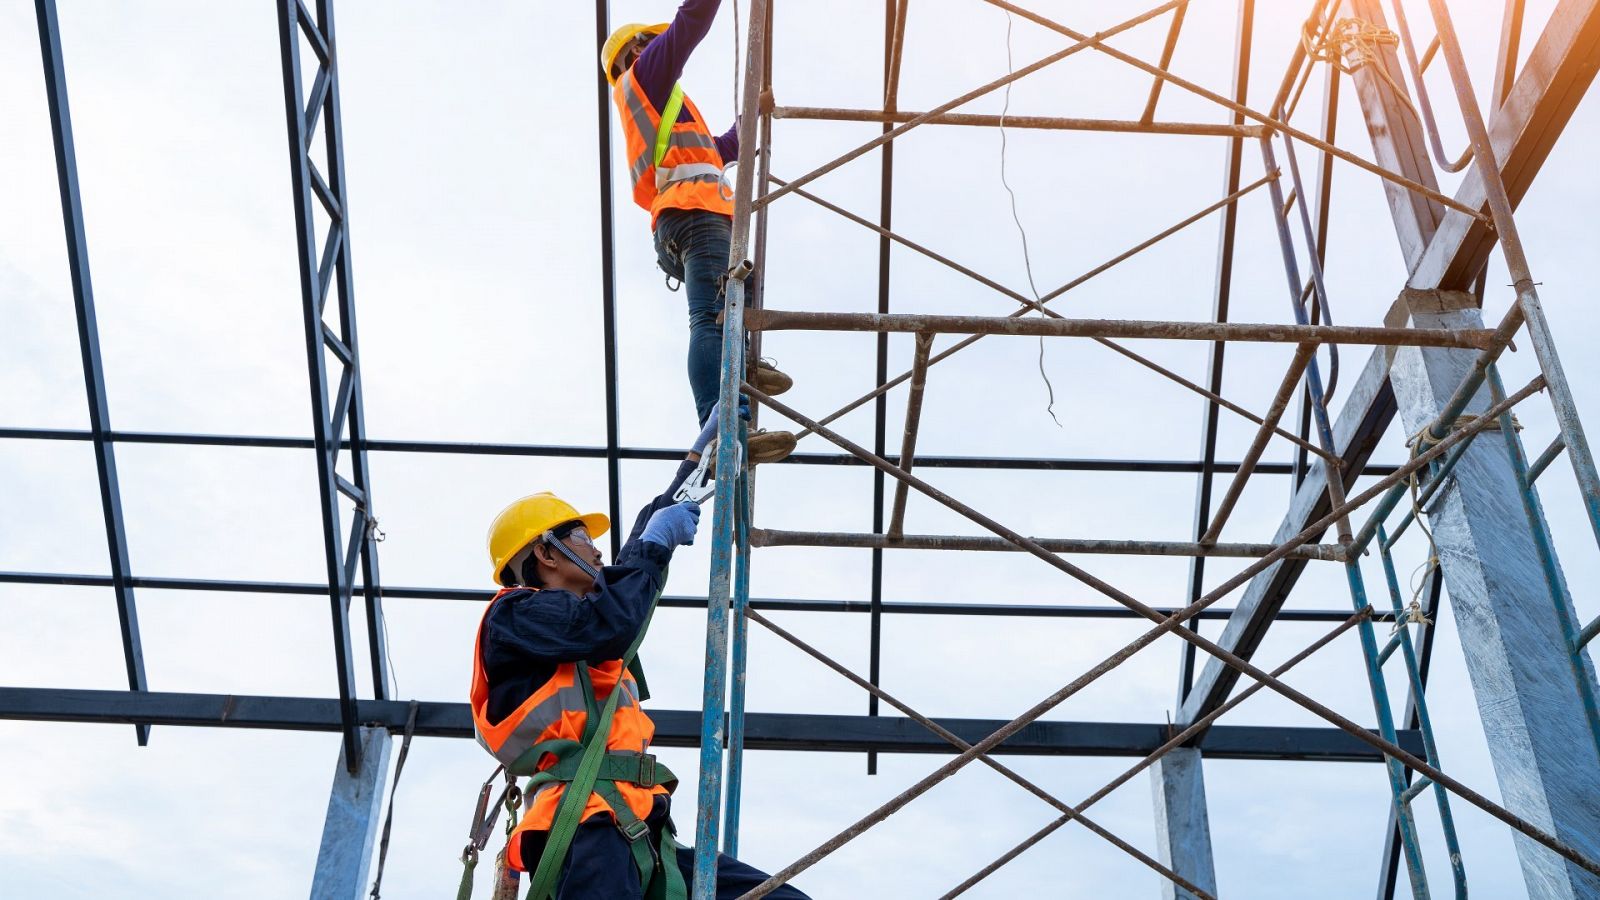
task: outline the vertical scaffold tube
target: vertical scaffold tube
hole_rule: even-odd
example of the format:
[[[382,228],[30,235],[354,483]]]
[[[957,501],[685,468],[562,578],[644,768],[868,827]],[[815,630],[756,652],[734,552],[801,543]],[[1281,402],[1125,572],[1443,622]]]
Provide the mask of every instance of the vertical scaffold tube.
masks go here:
[[[1386,756],[1385,761],[1413,895],[1418,900],[1427,900],[1429,893],[1414,818],[1405,797],[1405,767],[1395,758]],[[1280,181],[1275,179],[1269,187],[1293,313],[1298,324],[1308,324],[1308,315],[1301,301],[1303,285],[1286,211],[1286,205]],[[1369,616],[1358,627],[1365,667],[1381,733],[1389,742],[1396,739],[1394,722],[1380,665],[1376,638]],[[1318,429],[1319,442],[1326,452],[1336,452],[1318,360],[1313,357],[1306,371],[1314,421]],[[1358,559],[1353,557],[1345,566],[1354,608],[1359,612],[1369,607]],[[1326,471],[1330,505],[1337,507],[1344,505],[1342,474],[1330,468]],[[1278,169],[1270,133],[1264,133],[1260,138],[1264,168],[1270,173]],[[1348,546],[1354,541],[1347,517],[1337,520],[1340,541]],[[1313,261],[1313,270],[1320,283],[1320,272]]]
[[[1422,738],[1426,761],[1438,768],[1443,768],[1432,729],[1425,694],[1426,687],[1421,666],[1406,627],[1406,605],[1402,597],[1387,534],[1380,524],[1377,533],[1380,556],[1395,618],[1400,649],[1405,663],[1418,727]],[[1467,900],[1468,894],[1464,863],[1447,792],[1441,786],[1433,784],[1440,820],[1440,825],[1449,855],[1457,900]],[[1431,627],[1425,623],[1419,623],[1421,628]],[[1432,577],[1440,577],[1436,570]]]
[[[696,900],[714,900],[722,786],[728,654],[728,615],[732,592],[740,466],[718,466],[715,493],[707,615],[705,663],[692,897]],[[718,447],[733,448],[741,438],[742,424],[738,412],[738,399],[745,368],[745,338],[744,315],[750,226],[756,166],[738,166],[729,260],[730,274],[726,288],[718,410]],[[741,155],[763,151],[756,146],[759,115],[759,93],[763,82],[766,0],[751,0],[739,132]]]
[[[1413,896],[1417,900],[1426,900],[1430,897],[1415,820],[1406,795],[1406,767],[1393,757],[1385,755],[1385,762]],[[1397,736],[1386,686],[1379,661],[1379,649],[1369,615],[1357,627],[1366,671],[1381,734],[1388,741],[1397,741]],[[1359,612],[1366,610],[1369,606],[1359,562],[1353,559],[1345,564],[1353,606]]]
[[[731,681],[728,725],[725,817],[723,824],[723,852],[730,856],[737,856],[742,782],[742,763],[745,723],[745,697],[748,637],[748,622],[750,553],[749,534],[751,506],[752,501],[749,478],[741,472],[736,493],[738,516],[736,528],[735,562],[732,604],[732,624]],[[741,458],[748,458],[748,430],[741,428]]]

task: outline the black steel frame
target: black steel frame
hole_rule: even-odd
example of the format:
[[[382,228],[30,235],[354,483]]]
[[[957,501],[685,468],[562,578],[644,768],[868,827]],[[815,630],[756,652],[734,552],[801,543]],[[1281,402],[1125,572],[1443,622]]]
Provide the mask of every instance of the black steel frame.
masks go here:
[[[397,732],[405,727],[407,704],[390,697],[382,598],[482,601],[487,592],[472,589],[380,586],[368,452],[587,458],[606,461],[610,516],[620,521],[621,460],[678,460],[681,450],[623,447],[620,434],[610,97],[604,76],[595,75],[606,423],[604,447],[369,439],[364,421],[349,233],[332,0],[276,0],[313,427],[311,437],[116,431],[110,423],[55,0],[35,0],[90,423],[89,429],[0,428],[0,440],[90,441],[94,448],[111,574],[0,572],[0,583],[109,587],[115,592],[129,692],[0,688],[0,718],[133,723],[142,746],[153,723],[340,731],[351,772],[360,768],[359,724],[376,723]],[[137,577],[130,562],[114,452],[117,443],[315,450],[327,584]],[[134,596],[135,588],[329,596],[339,692],[331,699],[151,693],[146,682]],[[874,773],[877,753],[950,752],[950,747],[906,719],[881,716],[874,696],[864,717],[748,713],[746,745],[755,748],[865,752]],[[884,614],[1135,618],[1133,611],[1110,605],[886,602],[882,549],[873,549],[868,600],[753,599],[751,608],[867,614],[870,683],[880,682]],[[1206,400],[1198,460],[918,456],[914,466],[940,468],[1196,474],[1195,538],[1208,524],[1215,477],[1241,467],[1216,457],[1220,406]],[[1335,728],[1213,726],[1196,743],[1207,757],[1379,761],[1379,753]],[[1165,725],[1049,722],[1000,747],[1000,752],[1058,755],[1143,755],[1163,742]],[[1380,393],[1347,453],[1345,478],[1393,472],[1396,466],[1366,464],[1373,444],[1394,413],[1394,401]],[[896,113],[906,2],[885,0],[884,113]],[[1238,210],[1230,203],[1220,220],[1213,321],[1228,321]],[[349,614],[360,568],[374,700],[358,697]],[[1232,96],[1241,104],[1248,98],[1256,0],[1239,0]],[[463,704],[423,703],[415,732],[426,736],[469,737],[470,719]],[[662,746],[697,746],[699,711],[653,711]],[[1326,156],[1319,157],[1316,254],[1325,254],[1332,172]],[[893,229],[893,142],[881,155],[879,228]],[[880,233],[876,309],[890,312],[892,240]],[[1239,190],[1244,138],[1231,137],[1224,167],[1224,195]],[[1290,476],[1291,493],[1309,471],[1303,449],[1288,463],[1260,463],[1255,472]],[[1330,70],[1323,100],[1323,137],[1331,143],[1336,125],[1339,73]],[[1349,616],[1340,610],[1275,610],[1274,621],[1339,622]],[[1003,724],[984,720],[944,720],[944,726],[974,742]],[[1496,81],[1502,100],[1512,82],[1519,29],[1509,27],[1510,64],[1504,51]],[[886,455],[886,393],[874,398],[874,454]],[[800,465],[864,465],[849,454],[804,453],[788,461]],[[1222,389],[1225,343],[1214,343],[1205,382],[1214,394]],[[1179,702],[1186,700],[1194,681],[1195,648],[1186,642],[1180,666]],[[1285,561],[1271,588],[1278,605],[1293,586],[1301,563]],[[884,532],[885,476],[873,471],[873,531]],[[1164,69],[1180,36],[1186,6],[1175,9],[1161,57]],[[1382,895],[1393,891],[1398,854],[1391,822]],[[1194,557],[1188,581],[1191,603],[1203,593],[1205,557]],[[1418,749],[1414,697],[1403,720],[1402,746]],[[877,334],[876,385],[887,382],[887,334]],[[609,3],[595,0],[596,43],[610,31]],[[301,76],[301,52],[309,47],[318,64],[308,92]],[[664,597],[667,608],[705,609],[705,597]],[[1163,81],[1155,79],[1141,121],[1152,122]],[[319,124],[324,142],[326,175],[311,159]],[[1424,688],[1433,644],[1430,628],[1421,651]],[[351,504],[351,531],[341,533],[341,494]],[[1233,610],[1211,608],[1198,619],[1226,620]],[[1429,608],[1437,608],[1441,579],[1434,575]],[[339,473],[339,455],[348,449],[349,479]],[[317,208],[330,222],[319,242]],[[1302,409],[1300,434],[1309,433],[1309,406]],[[612,553],[619,550],[620,530],[612,531]],[[337,325],[325,318],[333,299]]]

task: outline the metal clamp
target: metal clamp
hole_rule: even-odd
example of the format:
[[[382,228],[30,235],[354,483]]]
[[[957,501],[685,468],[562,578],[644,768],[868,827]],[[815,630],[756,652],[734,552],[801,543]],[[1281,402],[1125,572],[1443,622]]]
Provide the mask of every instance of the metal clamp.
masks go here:
[[[691,472],[673,495],[674,502],[690,501],[701,504],[715,493],[715,474],[719,450],[719,440],[714,437],[702,454],[699,463]],[[742,463],[740,446],[736,442],[733,456],[736,470]]]

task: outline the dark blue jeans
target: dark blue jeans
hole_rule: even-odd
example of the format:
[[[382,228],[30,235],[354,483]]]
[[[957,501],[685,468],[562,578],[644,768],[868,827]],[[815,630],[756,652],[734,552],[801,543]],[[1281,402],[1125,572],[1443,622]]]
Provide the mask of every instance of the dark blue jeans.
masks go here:
[[[556,893],[556,900],[640,900],[642,894],[637,871],[627,841],[609,817],[598,817],[583,824],[576,830]],[[718,854],[716,900],[733,900],[765,881],[768,875],[729,856]],[[679,847],[677,862],[687,884],[693,882],[694,848]],[[660,798],[648,821],[652,828],[652,840],[656,839],[668,816],[668,803]],[[777,900],[810,900],[805,894],[787,884],[766,895]],[[537,856],[523,856],[531,864]],[[526,844],[523,849],[525,854],[534,849]]]
[[[697,422],[704,423],[717,402],[721,349],[721,328],[715,320],[723,308],[722,279],[728,271],[732,222],[727,216],[702,210],[667,209],[658,218],[653,236],[660,266],[670,277],[680,280],[687,300],[690,330],[687,360],[688,375],[696,406]]]

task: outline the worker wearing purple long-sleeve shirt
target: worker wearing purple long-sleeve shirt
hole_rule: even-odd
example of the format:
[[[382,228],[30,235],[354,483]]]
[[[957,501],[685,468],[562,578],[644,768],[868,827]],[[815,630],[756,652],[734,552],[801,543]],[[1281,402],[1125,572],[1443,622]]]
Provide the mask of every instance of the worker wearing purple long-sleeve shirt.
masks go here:
[[[737,125],[719,137],[713,136],[701,113],[677,84],[688,58],[710,30],[721,0],[684,0],[671,23],[623,25],[606,42],[600,56],[621,121],[635,203],[650,212],[659,265],[671,279],[680,281],[688,302],[690,330],[687,367],[699,422],[705,422],[718,398],[721,328],[716,321],[723,307],[722,285],[729,263],[733,203],[722,191],[723,166],[738,160]],[[772,462],[786,457],[796,445],[793,433],[762,431],[750,435],[748,446],[750,463]],[[747,374],[753,385],[770,395],[784,392],[793,381],[765,360],[754,360]]]

